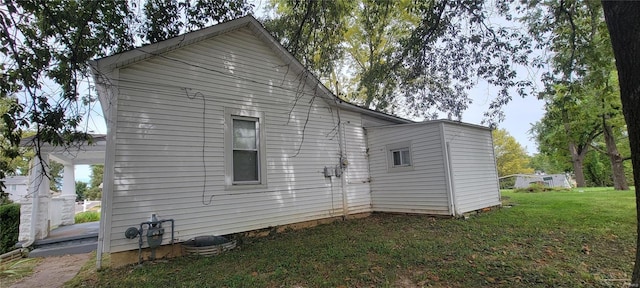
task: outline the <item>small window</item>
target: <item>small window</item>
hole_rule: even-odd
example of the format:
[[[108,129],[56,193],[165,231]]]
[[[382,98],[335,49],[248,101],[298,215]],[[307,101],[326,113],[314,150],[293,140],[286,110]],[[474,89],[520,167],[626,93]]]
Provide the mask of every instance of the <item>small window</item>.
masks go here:
[[[225,146],[224,150],[225,168],[225,185],[227,189],[234,189],[255,188],[259,186],[266,187],[266,155],[264,114],[259,112],[239,109],[225,108]]]
[[[11,192],[12,191],[16,191],[17,189],[17,185],[15,184],[11,184],[10,187]]]
[[[259,183],[260,179],[259,166],[259,120],[255,118],[232,116],[233,136],[233,180],[234,184],[250,184]]]
[[[411,141],[404,141],[406,142],[395,143],[386,145],[387,156],[388,170],[390,172],[399,172],[403,171],[414,170],[413,165],[411,149]]]
[[[393,156],[393,166],[396,167],[407,166],[411,166],[411,162],[410,157],[409,148],[400,148],[402,149],[397,149],[391,150],[391,152]]]

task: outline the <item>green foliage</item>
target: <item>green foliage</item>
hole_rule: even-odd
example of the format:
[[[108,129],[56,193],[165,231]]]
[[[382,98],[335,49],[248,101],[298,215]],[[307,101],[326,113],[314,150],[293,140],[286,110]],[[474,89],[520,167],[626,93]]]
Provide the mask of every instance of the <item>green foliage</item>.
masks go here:
[[[492,7],[483,0],[459,1],[329,1],[298,1],[272,0],[271,4],[274,17],[266,20],[266,26],[288,49],[341,97],[349,99],[370,108],[386,112],[395,112],[400,106],[416,116],[436,118],[440,112],[452,118],[459,118],[471,101],[466,91],[475,85],[479,78],[499,88],[496,98],[492,100],[487,116],[492,120],[499,120],[502,115],[499,108],[509,101],[514,90],[523,96],[531,83],[516,78],[515,66],[528,64],[527,58],[532,48],[527,36],[505,26],[496,25],[501,21],[488,21],[489,13],[494,19],[502,17],[511,20],[509,6],[501,2]]]
[[[99,221],[100,219],[100,212],[94,211],[85,211],[87,212],[76,213],[74,219],[75,219],[75,223],[82,223]]]
[[[558,157],[552,157],[546,154],[538,153],[531,156],[529,166],[536,171],[543,172],[547,174],[555,174],[564,173],[571,170],[571,166],[568,160],[564,158]]]
[[[5,283],[10,286],[7,282],[8,281],[19,279],[31,274],[34,268],[38,262],[38,259],[34,258],[26,258],[15,261],[0,262],[0,283]]]
[[[516,178],[515,176],[511,177],[510,177],[499,179],[499,183],[500,189],[509,189],[513,188],[515,184]]]
[[[596,187],[602,187],[613,186],[613,181],[611,175],[611,167],[609,164],[608,158],[604,155],[597,153],[589,153],[585,158],[585,178],[587,182],[587,186]]]
[[[531,174],[535,171],[529,167],[529,157],[525,149],[517,142],[515,138],[508,133],[505,129],[492,130],[493,143],[498,173],[499,177],[515,174]]]
[[[62,179],[63,181],[62,173],[64,169],[64,165],[60,163],[50,160],[49,163],[49,176],[50,190],[53,191],[60,192],[62,188]]]
[[[538,95],[546,101],[546,112],[544,117],[532,130],[542,153],[552,158],[565,159],[571,163],[579,186],[587,185],[590,180],[602,183],[603,176],[599,174],[605,170],[600,167],[584,167],[584,174],[580,165],[586,162],[587,153],[593,148],[600,152],[611,155],[609,166],[621,169],[614,165],[615,157],[619,157],[618,146],[626,147],[627,140],[622,137],[625,126],[621,111],[620,95],[617,80],[617,74],[610,41],[600,1],[555,1],[535,1],[526,3],[526,16],[521,19],[527,26],[531,35],[539,42],[538,46],[552,52],[539,57],[537,61],[548,64],[552,69],[543,75],[544,90]],[[617,182],[626,182],[623,178]]]
[[[0,254],[2,254],[13,250],[14,245],[18,242],[19,231],[20,215],[20,204],[5,204],[0,206]]]
[[[609,279],[629,279],[628,272],[633,264],[631,253],[620,253],[635,250],[635,217],[633,192],[600,188],[546,193],[526,193],[502,192],[512,206],[462,219],[435,218],[424,215],[401,215],[375,214],[367,218],[337,222],[297,231],[289,231],[258,239],[246,238],[239,248],[213,257],[185,257],[157,263],[111,269],[83,276],[88,280],[76,279],[74,287],[108,287],[117,286],[154,287],[175,285],[178,278],[183,287],[457,287],[610,287]]]
[[[93,200],[101,199],[102,192],[102,188],[99,187],[103,182],[104,165],[101,164],[97,165],[90,165],[91,170],[90,181],[88,190],[84,194],[84,199],[95,199]]]
[[[84,182],[80,181],[76,181],[75,185],[76,191],[75,190],[76,196],[76,201],[81,201],[85,199],[85,194],[87,193],[88,189],[88,184]]]
[[[546,186],[542,183],[533,183],[528,187],[515,189],[514,192],[536,193],[544,192],[557,191],[569,191],[570,189],[554,187],[548,187]]]

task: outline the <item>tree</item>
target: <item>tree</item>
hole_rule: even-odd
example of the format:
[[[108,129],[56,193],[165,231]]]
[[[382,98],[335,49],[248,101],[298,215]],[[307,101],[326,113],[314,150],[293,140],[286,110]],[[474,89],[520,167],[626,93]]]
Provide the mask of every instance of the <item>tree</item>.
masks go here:
[[[548,156],[553,159],[565,159],[566,163],[571,163],[576,183],[578,187],[586,187],[586,182],[583,170],[584,168],[584,159],[591,148],[590,144],[601,134],[600,125],[590,114],[573,101],[569,101],[565,96],[565,89],[560,85],[556,85],[555,92],[559,94],[555,96],[546,96],[545,114],[541,120],[534,124],[530,132],[536,139],[540,152]]]
[[[640,287],[640,16],[640,3],[632,1],[624,2],[604,1],[602,4],[607,25],[610,34],[611,42],[616,60],[620,90],[620,95],[623,113],[626,121],[631,151],[631,159],[633,167],[633,175],[635,186],[637,221],[637,239],[635,263],[631,281],[631,287]]]
[[[13,173],[13,169],[5,159],[14,159],[20,155],[19,145],[23,130],[34,130],[36,135],[31,143],[36,158],[43,160],[40,152],[43,142],[56,146],[67,147],[79,141],[91,141],[90,136],[81,130],[82,117],[89,110],[86,106],[95,100],[86,88],[90,82],[88,60],[98,57],[130,49],[136,44],[144,44],[165,39],[212,24],[236,18],[245,14],[252,9],[244,0],[183,0],[163,1],[153,0],[121,1],[66,0],[52,1],[25,0],[21,1],[6,1],[0,4],[0,54],[4,60],[0,67],[0,100],[6,105],[2,115],[2,148],[0,160],[0,180],[8,173]],[[0,193],[4,188],[0,184]]]
[[[499,108],[511,99],[513,90],[523,96],[530,82],[516,79],[515,66],[528,64],[527,57],[531,50],[530,41],[516,29],[496,25],[494,21],[488,21],[489,15],[496,17],[502,15],[509,21],[509,5],[499,0],[496,7],[489,7],[483,0],[460,1],[339,1],[319,0],[295,1],[273,0],[272,4],[276,13],[275,19],[268,19],[267,25],[277,39],[308,67],[341,97],[353,99],[369,108],[392,113],[401,103],[411,115],[434,118],[442,111],[450,118],[458,119],[471,101],[466,91],[475,85],[479,78],[500,89],[486,114],[490,120],[500,120],[503,115]],[[335,85],[336,75],[343,73],[355,75],[344,82],[357,82],[353,85]],[[340,62],[338,56],[343,54],[346,49],[351,60]],[[327,38],[331,41],[317,41]]]
[[[85,182],[80,181],[76,181],[76,186],[75,184],[76,189],[75,194],[76,192],[76,201],[81,201],[85,199],[85,194],[87,193],[88,189],[88,184]]]
[[[564,173],[570,170],[570,166],[571,165],[567,166],[568,161],[564,161],[560,159],[553,157],[543,153],[535,153],[530,159],[529,165],[534,171],[538,171],[543,172],[547,174],[553,174]]]
[[[102,193],[102,188],[104,169],[104,165],[91,165],[90,167],[91,171],[89,187],[88,191],[84,195],[86,199],[101,199]]]
[[[505,129],[498,129],[492,131],[494,150],[496,162],[499,177],[517,174],[531,174],[535,171],[529,167],[529,160],[530,158],[527,154],[526,150],[517,142],[515,138],[508,133]]]
[[[62,173],[64,169],[64,165],[59,163],[52,160],[49,163],[49,168],[50,186],[49,188],[51,191],[60,192],[62,187],[62,179],[63,181]]]
[[[582,173],[585,155],[593,148],[609,156],[615,187],[619,190],[627,190],[628,186],[625,179],[623,163],[624,158],[618,151],[615,135],[624,127],[615,85],[612,80],[615,72],[610,44],[599,2],[589,1],[559,1],[534,1],[527,3],[528,13],[521,19],[529,28],[529,32],[539,42],[538,47],[553,51],[547,56],[540,57],[537,61],[548,62],[552,70],[542,75],[545,88],[540,97],[545,99],[548,113],[555,113],[556,127],[563,127],[563,141],[570,153],[577,184],[580,188],[585,185],[585,179]],[[592,146],[592,141],[600,135],[604,136],[606,149]]]

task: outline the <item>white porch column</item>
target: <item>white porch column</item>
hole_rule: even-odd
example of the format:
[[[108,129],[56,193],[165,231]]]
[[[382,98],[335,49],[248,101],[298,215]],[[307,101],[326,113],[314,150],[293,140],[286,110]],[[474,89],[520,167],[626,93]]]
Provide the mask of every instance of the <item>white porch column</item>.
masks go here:
[[[49,190],[49,180],[44,173],[48,173],[49,167],[49,161],[47,153],[42,153],[41,157],[36,157],[32,160],[29,178],[28,189],[28,193],[23,205],[21,207],[21,221],[19,231],[19,241],[31,241],[45,238],[48,236],[50,195]]]
[[[74,224],[75,208],[76,191],[75,182],[75,177],[74,164],[64,163],[63,178],[62,193],[61,197],[63,201],[62,200],[61,215],[61,221],[60,225],[69,225]]]
[[[75,197],[75,191],[76,189],[75,184],[75,176],[74,165],[65,163],[64,165],[63,176],[62,194],[63,196],[67,196],[71,195]]]

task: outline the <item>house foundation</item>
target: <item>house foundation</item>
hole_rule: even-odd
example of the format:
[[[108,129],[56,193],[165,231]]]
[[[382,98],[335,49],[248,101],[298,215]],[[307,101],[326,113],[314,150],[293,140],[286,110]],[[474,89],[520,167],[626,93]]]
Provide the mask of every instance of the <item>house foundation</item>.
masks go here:
[[[291,230],[299,230],[314,227],[320,225],[332,223],[336,221],[358,219],[369,217],[372,213],[367,212],[349,215],[345,217],[340,216],[307,221],[295,223],[268,228],[255,230],[234,234],[233,236],[240,239],[248,237],[253,238],[265,237],[276,233],[280,233]],[[138,250],[121,251],[102,256],[105,258],[110,258],[109,262],[106,266],[111,268],[115,268],[138,263],[139,259],[139,254]],[[183,256],[184,252],[180,243],[174,243],[161,246],[155,249],[156,259],[165,259]],[[151,249],[147,248],[143,248],[141,254],[143,261],[149,261],[151,254]]]

